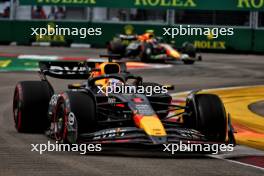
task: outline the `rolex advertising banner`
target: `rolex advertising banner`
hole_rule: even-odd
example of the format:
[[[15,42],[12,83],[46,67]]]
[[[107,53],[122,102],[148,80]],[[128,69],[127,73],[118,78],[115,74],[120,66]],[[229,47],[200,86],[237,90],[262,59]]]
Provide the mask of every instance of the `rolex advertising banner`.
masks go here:
[[[100,7],[123,8],[149,8],[170,9],[185,9],[208,10],[249,10],[264,11],[264,0],[20,0],[20,5],[54,5],[77,6],[85,6]]]

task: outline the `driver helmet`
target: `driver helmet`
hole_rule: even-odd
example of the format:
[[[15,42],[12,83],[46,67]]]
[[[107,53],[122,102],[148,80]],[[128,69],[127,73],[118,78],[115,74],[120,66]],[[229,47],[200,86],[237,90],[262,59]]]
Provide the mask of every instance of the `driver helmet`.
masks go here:
[[[106,92],[109,93],[119,93],[121,92],[116,92],[118,89],[118,91],[122,90],[122,86],[125,84],[123,82],[117,79],[112,78],[108,79],[107,86],[108,87],[105,87]]]
[[[146,34],[147,34],[149,39],[153,39],[155,36],[155,34],[154,30],[148,29],[150,30],[146,30],[145,33]]]

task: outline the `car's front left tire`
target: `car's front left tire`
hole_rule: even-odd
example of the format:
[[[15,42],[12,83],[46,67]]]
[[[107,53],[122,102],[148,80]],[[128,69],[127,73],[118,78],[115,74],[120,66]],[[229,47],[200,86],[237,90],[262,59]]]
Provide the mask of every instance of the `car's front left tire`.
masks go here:
[[[13,103],[13,114],[14,118],[15,126],[18,132],[39,133],[44,132],[48,127],[48,120],[47,116],[49,103],[53,91],[47,82],[43,81],[22,81],[24,82],[19,82],[16,86],[14,94]]]

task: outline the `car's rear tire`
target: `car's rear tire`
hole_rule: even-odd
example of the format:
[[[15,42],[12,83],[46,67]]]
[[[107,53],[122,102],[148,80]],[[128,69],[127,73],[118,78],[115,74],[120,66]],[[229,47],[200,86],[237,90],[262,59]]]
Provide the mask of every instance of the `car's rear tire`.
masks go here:
[[[96,123],[96,107],[95,102],[92,97],[84,92],[80,92],[68,91],[61,96],[58,100],[56,110],[54,117],[53,122],[57,131],[55,134],[55,140],[65,143],[78,143],[79,135],[83,133],[88,133],[93,131],[95,127]]]
[[[53,92],[50,87],[48,83],[44,81],[25,81],[17,84],[15,89],[13,101],[13,114],[15,123],[15,127],[18,132],[38,133],[43,132],[47,129],[48,125],[48,119],[47,117],[49,102]]]
[[[188,109],[186,110],[189,115],[184,118],[184,122],[188,127],[193,128],[201,132],[209,140],[221,142],[224,142],[226,138],[227,132],[227,121],[226,112],[223,104],[221,100],[217,95],[209,94],[197,94],[191,99],[187,100],[187,105]]]
[[[195,61],[193,60],[183,60],[183,63],[186,65],[191,65],[195,63]]]
[[[187,54],[189,57],[194,58],[196,57],[196,49],[195,47],[192,43],[186,42],[184,44],[183,42],[182,49],[182,54]],[[195,60],[187,59],[182,61],[185,63],[183,64],[190,65],[191,65],[195,63]]]
[[[192,43],[186,42],[184,44],[183,42],[182,49],[182,53],[187,54],[191,57],[194,58],[196,57],[196,48]]]
[[[122,41],[119,39],[115,40],[110,41],[108,45],[107,46],[107,50],[109,54],[121,54],[119,55],[124,56],[126,52],[126,45],[122,44]]]
[[[169,109],[169,104],[171,103],[172,97],[167,93],[156,94],[155,92],[151,92],[154,93],[150,96],[147,96],[147,97],[151,104],[153,109],[157,112],[158,112],[157,115],[158,115],[160,119],[164,119],[168,115],[169,111],[165,111]],[[163,86],[157,83],[149,82],[145,82],[141,84],[146,88],[148,86],[154,87],[157,86],[161,88]],[[159,112],[160,111],[164,111],[163,112]],[[162,104],[157,104],[160,103]]]
[[[144,43],[143,46],[141,56],[141,60],[142,62],[146,62],[147,63],[151,61],[151,56],[153,53],[153,45],[149,43]]]

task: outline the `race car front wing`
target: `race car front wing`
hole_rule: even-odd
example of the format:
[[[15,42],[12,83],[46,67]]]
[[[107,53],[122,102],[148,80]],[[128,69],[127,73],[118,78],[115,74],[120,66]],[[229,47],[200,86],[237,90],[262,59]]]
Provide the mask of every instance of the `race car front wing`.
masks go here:
[[[104,129],[93,133],[89,133],[81,134],[79,137],[79,142],[82,143],[130,143],[151,144],[155,144],[176,143],[180,141],[197,141],[206,142],[207,140],[199,131],[182,127],[172,128],[173,127],[167,128],[166,129],[167,136],[148,136],[144,131],[144,130],[134,127],[119,127],[121,128],[116,128]]]

